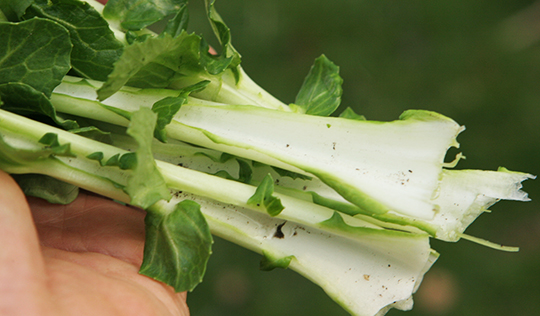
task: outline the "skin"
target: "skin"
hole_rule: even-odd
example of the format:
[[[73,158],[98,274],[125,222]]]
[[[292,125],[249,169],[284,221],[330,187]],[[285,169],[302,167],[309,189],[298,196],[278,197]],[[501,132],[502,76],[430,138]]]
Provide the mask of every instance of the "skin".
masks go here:
[[[40,199],[26,198],[12,178],[0,170],[0,315],[50,316],[71,315],[112,315],[117,316],[130,315],[166,315],[189,316],[189,311],[186,302],[186,293],[175,293],[171,287],[139,274],[138,269],[142,261],[144,242],[144,212],[134,208],[120,205],[112,201],[86,193],[81,193],[73,203],[65,206],[50,204]]]

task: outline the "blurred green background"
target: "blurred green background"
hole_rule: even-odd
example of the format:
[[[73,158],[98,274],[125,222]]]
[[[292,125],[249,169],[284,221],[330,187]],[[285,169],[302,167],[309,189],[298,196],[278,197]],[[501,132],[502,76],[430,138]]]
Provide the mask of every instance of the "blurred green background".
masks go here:
[[[349,106],[372,120],[394,120],[406,109],[428,109],[447,115],[468,128],[458,139],[467,158],[457,168],[495,169],[499,167],[539,174],[540,140],[540,2],[516,0],[493,1],[477,0],[402,1],[398,0],[363,1],[359,0],[217,0],[216,7],[232,30],[233,43],[243,56],[243,66],[253,79],[284,102],[292,102],[314,59],[323,53],[340,66],[344,83],[343,106]],[[451,244],[433,241],[431,246],[442,255],[427,275],[415,299],[415,308],[410,312],[392,311],[387,315],[492,315],[540,315],[540,192],[539,181],[526,181],[525,188],[534,202],[502,202],[491,208],[493,212],[480,217],[467,232],[493,241],[522,247],[519,253],[506,253],[489,249],[466,241]],[[205,280],[188,298],[192,316],[348,315],[316,286],[289,270],[258,271],[260,256],[221,240],[216,241]],[[207,26],[201,18],[202,1],[192,0],[192,28],[198,32]]]

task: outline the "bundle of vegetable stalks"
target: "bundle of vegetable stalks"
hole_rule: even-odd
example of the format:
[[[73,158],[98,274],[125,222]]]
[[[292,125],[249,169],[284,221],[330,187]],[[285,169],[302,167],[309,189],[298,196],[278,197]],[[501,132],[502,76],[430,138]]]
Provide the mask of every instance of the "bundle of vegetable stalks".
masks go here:
[[[465,128],[442,114],[421,110],[408,110],[393,122],[369,121],[349,108],[336,115],[342,92],[339,68],[323,55],[316,59],[292,105],[283,103],[254,83],[242,69],[240,55],[231,44],[231,32],[216,10],[213,1],[205,0],[207,18],[220,44],[211,54],[206,38],[187,31],[188,5],[186,0],[110,0],[105,6],[93,0],[9,0],[0,2],[0,101],[0,168],[16,176],[26,193],[66,205],[74,200],[79,188],[146,210],[146,241],[140,273],[168,284],[178,291],[193,290],[202,280],[211,251],[212,234],[262,254],[261,269],[291,268],[323,288],[327,294],[353,315],[382,315],[392,307],[407,310],[412,307],[412,295],[439,254],[429,246],[430,237],[453,243],[462,238],[505,251],[517,250],[464,234],[467,227],[499,199],[528,201],[520,183],[535,176],[502,168],[492,171],[453,169],[462,157],[446,158],[449,147],[458,147],[457,137]],[[158,33],[147,28],[161,20],[166,27]]]

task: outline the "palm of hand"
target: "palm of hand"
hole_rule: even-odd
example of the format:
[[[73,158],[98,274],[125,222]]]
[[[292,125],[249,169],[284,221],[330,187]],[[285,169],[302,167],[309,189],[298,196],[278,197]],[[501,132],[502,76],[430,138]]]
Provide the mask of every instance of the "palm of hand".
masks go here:
[[[160,315],[172,315],[185,316],[189,315],[184,293],[177,293],[170,287],[139,274],[138,269],[142,261],[144,241],[144,212],[84,193],[74,202],[67,206],[52,205],[37,199],[29,199],[31,214],[22,193],[10,178],[2,172],[0,178],[0,241],[3,249],[0,253],[0,315],[7,315]],[[33,227],[31,215],[36,223]],[[40,240],[36,236],[36,227]]]

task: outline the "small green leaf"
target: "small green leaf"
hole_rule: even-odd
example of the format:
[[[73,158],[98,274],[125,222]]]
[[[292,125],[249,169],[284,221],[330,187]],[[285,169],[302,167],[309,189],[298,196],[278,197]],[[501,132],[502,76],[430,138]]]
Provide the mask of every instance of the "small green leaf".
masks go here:
[[[366,120],[365,116],[355,113],[353,109],[349,107],[347,107],[340,115],[339,117],[348,119],[364,121]]]
[[[163,212],[154,205],[149,209],[145,220],[146,226],[146,237],[143,260],[140,273],[170,285],[178,292],[192,290],[201,282],[206,270],[207,262],[211,253],[212,237],[207,223],[201,212],[198,204],[189,200],[184,200],[176,205],[173,211],[169,213]]]
[[[156,126],[154,133],[154,137],[155,137],[162,142],[167,142],[167,137],[165,129],[168,124],[170,124],[174,116],[180,109],[183,104],[187,102],[187,98],[190,93],[202,90],[208,85],[209,81],[205,80],[180,90],[178,97],[167,97],[154,103],[152,109],[158,116]]]
[[[78,187],[56,179],[47,175],[35,174],[21,174],[12,176],[16,181],[23,191],[25,195],[41,198],[51,203],[58,204],[68,204],[74,201],[78,195],[79,189]]]
[[[142,34],[132,31],[127,31],[125,35],[125,38],[128,44],[131,45],[134,43],[139,42],[141,43],[145,41],[149,38],[154,37],[152,34]]]
[[[86,156],[86,158],[93,160],[95,160],[99,162],[101,166],[105,165],[101,162],[103,162],[104,156],[103,152],[95,152]]]
[[[298,179],[306,180],[310,180],[313,178],[312,177],[304,175],[294,172],[280,168],[272,166],[272,169],[282,177],[289,177],[293,179],[293,180]]]
[[[0,0],[0,10],[6,17],[10,21],[15,22],[19,21],[19,19],[24,13],[28,7],[32,4],[33,0],[19,0],[15,1],[9,0]]]
[[[163,88],[168,86],[176,73],[182,71],[183,67],[200,67],[199,62],[199,43],[200,39],[196,34],[189,35],[185,32],[174,38],[168,34],[158,37],[149,37],[143,42],[135,42],[131,45],[126,47],[121,57],[114,65],[114,69],[103,86],[98,91],[98,99],[104,100],[119,90],[122,86],[127,85],[143,88]]]
[[[239,182],[248,184],[251,183],[252,177],[253,172],[251,166],[245,161],[241,159],[236,159],[237,163],[238,161],[239,167],[238,178],[236,178],[230,175],[229,172],[225,171],[226,170],[221,170],[213,174],[216,176],[230,180],[238,181]],[[205,155],[205,156],[210,157],[212,156]]]
[[[222,56],[216,57],[215,62],[219,62],[219,67],[213,66],[216,72],[220,67],[224,70],[223,66],[226,62],[229,68],[234,70],[241,62],[241,56],[231,44],[231,37],[230,30],[221,17],[215,8],[214,1],[205,0],[205,4],[207,9],[207,14],[213,30],[223,49]],[[212,56],[208,54],[205,58],[210,58]],[[206,50],[201,50],[201,52],[208,52],[207,48]],[[206,60],[207,63],[209,59]]]
[[[37,90],[31,86],[20,82],[10,83],[0,84],[0,96],[3,102],[2,109],[22,115],[44,115],[52,119],[57,124],[68,130],[80,128],[75,121],[69,120],[64,120],[58,117],[54,108],[48,97],[44,93]]]
[[[95,152],[86,156],[87,159],[95,160],[99,162],[101,166],[113,167],[118,167],[123,170],[134,170],[137,165],[137,157],[136,153],[131,152],[120,155],[121,154],[116,154],[112,156],[106,161],[104,161],[104,154],[101,152]]]
[[[132,114],[130,111],[124,110],[120,108],[115,107],[106,105],[102,103],[99,103],[100,106],[117,114],[123,117],[128,120],[131,120]]]
[[[131,153],[126,153],[120,156],[118,163],[119,168],[123,170],[128,170],[133,169],[134,171],[138,163],[137,153],[135,153],[129,152]]]
[[[279,215],[284,208],[279,198],[273,196],[274,190],[274,181],[271,175],[267,174],[257,188],[253,196],[248,199],[247,204],[250,205],[260,207],[264,207],[270,216],[275,216]]]
[[[201,38],[200,45],[200,64],[209,74],[213,75],[217,75],[221,73],[231,66],[237,66],[233,64],[234,58],[232,57],[227,57],[223,55],[214,55],[209,53],[209,46],[205,40]]]
[[[352,226],[346,223],[340,213],[336,211],[333,213],[332,217],[318,224],[324,228],[339,231],[349,234],[352,236],[354,236],[370,238],[377,235],[391,237],[418,238],[422,238],[428,235],[422,232],[413,233],[406,231],[397,230],[393,229],[382,229],[366,227]]]
[[[334,112],[339,106],[341,101],[342,89],[341,85],[343,81],[339,74],[339,68],[326,57],[323,55],[316,59],[301,88],[296,98],[295,103],[298,107],[302,108],[306,114],[322,116],[328,116]]]
[[[42,92],[45,96],[50,97],[53,89],[59,84],[70,68],[70,55],[72,47],[68,31],[58,23],[40,18],[34,18],[20,23],[0,23],[0,37],[5,42],[0,47],[0,84],[11,83],[22,83],[30,86],[38,91]]]
[[[271,255],[268,252],[262,251],[263,257],[260,262],[260,270],[265,271],[270,271],[276,268],[280,268],[285,269],[289,266],[291,261],[295,258],[293,255],[282,257],[277,258]]]
[[[225,152],[221,154],[219,160],[215,161],[218,162],[224,163],[230,160],[235,158],[235,156],[231,154]],[[211,158],[213,157],[208,156]]]
[[[344,230],[349,230],[354,229],[354,227],[347,225],[343,219],[343,218],[338,212],[334,212],[331,218],[321,223],[324,226],[331,227]]]
[[[177,37],[183,32],[187,30],[188,20],[189,22],[189,16],[188,11],[186,5],[182,5],[180,9],[173,18],[168,21],[166,26],[163,32],[165,34],[169,34],[173,37]]]
[[[204,152],[197,152],[193,154],[196,156],[203,156],[208,158],[215,162],[220,163],[224,163],[232,159],[234,159],[237,157],[228,153],[220,153],[222,154],[218,156],[220,157],[216,157],[208,153]]]
[[[53,133],[47,133],[43,136],[42,136],[38,142],[47,146],[51,148],[58,148],[60,145],[58,139],[58,135]]]
[[[208,80],[203,80],[199,82],[189,86],[183,88],[178,91],[180,91],[180,95],[186,97],[190,95],[191,93],[195,93],[204,90],[210,83],[210,81]]]
[[[138,144],[138,148],[136,151],[136,161],[135,165],[129,165],[133,171],[124,190],[131,198],[130,204],[137,206],[145,209],[162,199],[168,200],[172,197],[164,179],[157,168],[152,151],[152,142],[157,116],[151,109],[143,107],[137,111],[133,113],[131,121],[127,130],[128,135],[132,136]],[[119,161],[121,166],[126,166],[125,163],[132,163],[135,156],[131,157],[130,162]]]
[[[175,114],[179,111],[181,107],[187,100],[185,97],[167,97],[153,104],[152,110],[157,114],[157,120],[156,127],[154,133],[154,137],[162,142],[167,142],[167,134],[165,128],[172,120]]]
[[[45,148],[49,149],[52,154],[60,156],[73,157],[77,156],[71,152],[71,145],[68,143],[61,145],[58,140],[58,135],[54,133],[46,133],[38,142],[45,145]]]
[[[132,152],[126,153],[121,155],[119,153],[112,156],[105,162],[103,162],[103,153],[99,152],[95,152],[87,156],[87,158],[99,161],[102,166],[113,166],[118,167],[123,170],[135,170],[137,166],[137,154]]]
[[[112,70],[114,62],[116,62],[122,53],[124,45],[116,39],[107,22],[92,6],[85,2],[74,0],[35,0],[33,4],[26,13],[25,18],[36,16],[49,19],[59,23],[69,31],[73,49],[71,55],[72,69],[82,76],[88,78],[104,81]]]
[[[226,171],[225,170],[221,170],[217,172],[212,175],[217,176],[225,179],[232,180],[238,180],[236,179]]]
[[[120,154],[116,154],[112,156],[104,163],[104,166],[118,166],[119,164]]]
[[[118,21],[124,29],[136,31],[136,30],[140,30],[163,19],[169,15],[174,14],[183,8],[187,1],[185,0],[148,0],[144,1],[122,0],[109,0],[104,8],[103,15],[110,20]]]
[[[112,139],[111,134],[112,133],[101,130],[98,128],[94,126],[86,126],[88,127],[84,127],[70,130],[71,133],[77,134],[82,136],[88,138],[99,141],[100,142],[108,144],[112,144]]]
[[[250,183],[252,179],[253,171],[249,163],[241,159],[237,159],[237,161],[239,165],[239,176],[238,181],[240,182],[249,184]]]
[[[71,147],[69,143],[61,145],[58,143],[57,134],[46,133],[40,141],[42,146],[38,148],[34,148],[30,149],[26,148],[20,148],[14,147],[5,141],[4,137],[0,134],[0,167],[2,168],[7,167],[29,165],[34,163],[39,164],[46,160],[55,156],[76,157],[76,155],[71,151]]]

